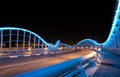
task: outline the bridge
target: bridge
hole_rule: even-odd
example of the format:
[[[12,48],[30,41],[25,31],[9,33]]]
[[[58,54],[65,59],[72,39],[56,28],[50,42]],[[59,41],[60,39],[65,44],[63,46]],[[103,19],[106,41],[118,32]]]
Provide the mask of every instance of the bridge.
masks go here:
[[[91,39],[84,39],[80,41],[76,44],[72,46],[61,42],[58,39],[55,44],[49,43],[45,41],[42,37],[35,33],[29,30],[21,28],[13,27],[4,27],[0,28],[0,72],[1,70],[0,76],[3,77],[120,77],[119,70],[120,72],[120,61],[119,63],[120,57],[120,0],[117,0],[117,5],[115,10],[115,14],[110,32],[109,36],[108,37],[105,42],[101,43],[99,43],[95,40]]]
[[[7,56],[11,57],[24,56],[29,56],[30,54],[33,55],[47,54],[51,52],[47,52],[49,51],[47,50],[52,51],[50,50],[54,51],[58,49],[58,46],[60,42],[59,40],[54,44],[56,45],[50,44],[52,43],[47,43],[44,39],[35,33],[31,31],[21,28],[9,27],[2,27],[4,28],[0,28],[0,47],[1,49],[0,53],[2,57],[9,57]],[[41,52],[44,51],[46,52]]]

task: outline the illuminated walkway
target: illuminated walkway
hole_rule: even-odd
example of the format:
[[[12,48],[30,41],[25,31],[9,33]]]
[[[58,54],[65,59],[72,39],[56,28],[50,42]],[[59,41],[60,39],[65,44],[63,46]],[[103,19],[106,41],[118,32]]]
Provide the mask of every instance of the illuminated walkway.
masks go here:
[[[104,53],[104,57],[100,66],[93,76],[91,77],[120,77],[120,56],[118,56],[109,52],[110,51],[105,50]],[[114,50],[114,52],[115,52],[115,51]]]

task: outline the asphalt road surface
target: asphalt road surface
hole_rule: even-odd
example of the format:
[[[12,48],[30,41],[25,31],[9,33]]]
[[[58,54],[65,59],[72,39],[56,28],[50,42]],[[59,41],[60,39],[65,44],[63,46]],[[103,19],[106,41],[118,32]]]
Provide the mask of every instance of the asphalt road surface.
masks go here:
[[[16,75],[30,71],[46,67],[52,65],[67,61],[72,59],[79,58],[79,57],[87,55],[91,53],[93,51],[87,50],[85,51],[77,51],[69,53],[59,54],[50,55],[42,56],[41,55],[32,57],[21,58],[9,59],[0,59],[0,77],[14,77]]]

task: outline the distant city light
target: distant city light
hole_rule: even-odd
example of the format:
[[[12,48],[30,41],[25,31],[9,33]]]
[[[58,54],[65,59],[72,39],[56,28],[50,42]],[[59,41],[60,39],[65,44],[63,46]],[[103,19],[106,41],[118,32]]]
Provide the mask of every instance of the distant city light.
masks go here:
[[[29,52],[31,49],[32,48],[28,48]]]

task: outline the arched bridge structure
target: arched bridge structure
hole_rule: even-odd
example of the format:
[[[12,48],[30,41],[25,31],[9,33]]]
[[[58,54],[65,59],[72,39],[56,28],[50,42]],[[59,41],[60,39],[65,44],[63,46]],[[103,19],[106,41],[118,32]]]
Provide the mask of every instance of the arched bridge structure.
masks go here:
[[[52,51],[53,50],[57,50],[60,42],[59,40],[54,44],[48,43],[41,37],[37,34],[29,30],[21,28],[11,27],[2,27],[4,28],[0,28],[0,53],[3,53],[7,55],[7,54],[11,55],[16,54],[22,55],[26,53],[27,54],[36,54],[40,53],[38,54],[45,53],[42,51],[46,51],[48,50]],[[32,52],[29,52],[30,51]]]
[[[81,46],[86,47],[84,46],[88,47],[91,46],[89,44],[91,40],[93,42],[97,45],[101,45],[103,49],[104,48],[120,48],[120,0],[117,0],[114,14],[112,25],[110,32],[107,39],[102,43],[98,43],[93,40],[89,39],[85,39],[77,43],[75,46]],[[92,46],[92,43],[91,44]],[[94,44],[93,45],[94,47]]]
[[[115,13],[114,16],[112,25],[109,36],[108,36],[107,40],[103,43],[103,47],[106,48],[120,48],[120,0],[117,0],[116,5]]]
[[[101,44],[97,43],[97,41],[90,39],[85,39],[83,40],[82,40],[75,45],[75,48],[78,49],[86,49],[99,50],[97,49],[101,48]]]
[[[83,49],[89,49],[95,51],[95,53],[92,52],[92,53],[83,57],[79,58],[60,64],[54,66],[48,67],[49,69],[47,70],[46,68],[41,70],[42,72],[39,70],[28,73],[21,75],[15,77],[32,76],[50,77],[52,73],[52,76],[55,77],[87,77],[101,77],[106,76],[108,77],[113,76],[120,77],[119,72],[119,67],[118,69],[114,66],[119,66],[120,62],[119,63],[120,58],[118,56],[119,52],[117,53],[113,51],[109,51],[115,54],[112,54],[107,51],[108,50],[103,50],[104,49],[110,48],[117,49],[115,48],[120,48],[120,0],[117,0],[117,2],[115,14],[109,36],[108,37],[106,41],[102,43],[98,43],[97,41],[90,39],[86,39],[82,40],[75,45],[74,46],[70,46],[66,44],[57,42],[57,44],[53,45],[49,45],[48,43],[44,42],[44,43],[50,47],[54,48],[58,47],[58,49],[61,48],[65,47],[70,47],[70,49],[80,50]],[[11,46],[11,31],[10,29],[9,42],[9,49]],[[102,71],[107,71],[109,72],[105,73]],[[112,73],[110,75],[106,74],[108,73]],[[45,72],[47,73],[43,73],[43,71],[47,71]],[[53,70],[53,69],[58,69],[54,71]],[[3,41],[1,38],[1,42],[3,42]],[[112,71],[108,71],[109,70],[113,70]],[[3,35],[0,36],[3,37]],[[31,35],[27,36],[30,37],[30,36]],[[35,42],[35,41],[32,42],[36,43]],[[117,54],[117,56],[114,55]],[[51,73],[48,72],[52,71],[51,72]],[[2,30],[1,33],[2,35]],[[33,41],[34,39],[35,39],[34,37]],[[5,43],[1,43],[3,44]],[[30,45],[29,43],[28,45]],[[59,47],[58,45],[59,43]],[[114,74],[113,72],[114,70]],[[2,46],[1,47],[2,49]],[[35,46],[34,47],[35,49]],[[102,50],[101,49],[102,47]],[[62,68],[59,68],[60,67]],[[96,68],[93,68],[94,67]],[[92,68],[94,69],[91,69]],[[91,70],[88,70],[89,69]],[[101,76],[98,76],[99,75]]]

